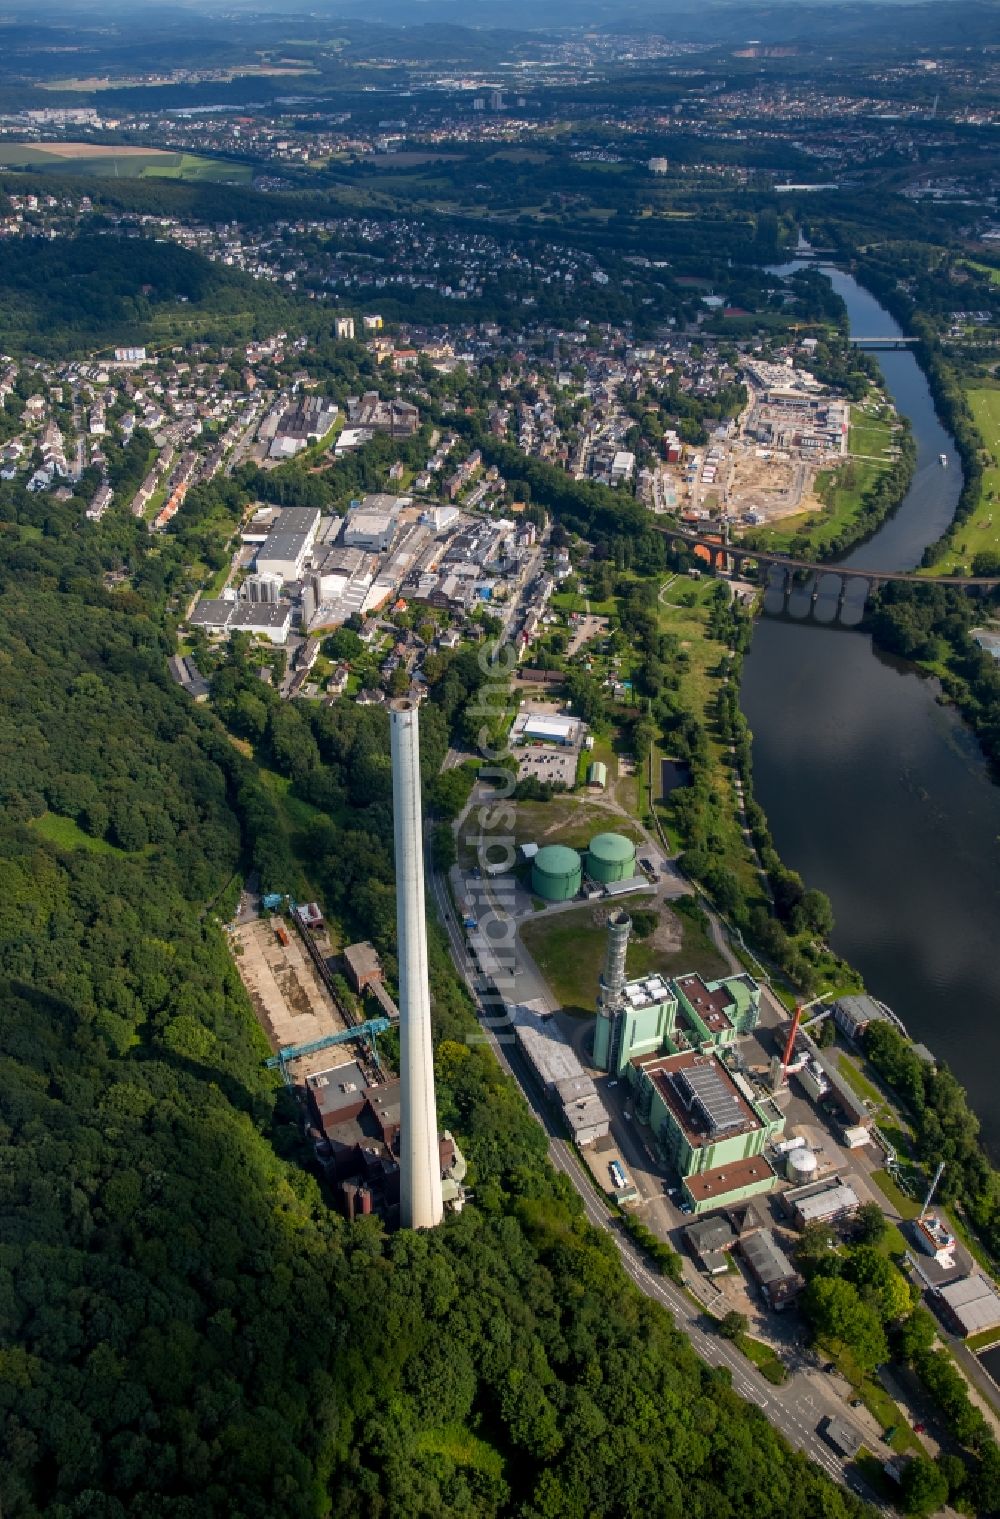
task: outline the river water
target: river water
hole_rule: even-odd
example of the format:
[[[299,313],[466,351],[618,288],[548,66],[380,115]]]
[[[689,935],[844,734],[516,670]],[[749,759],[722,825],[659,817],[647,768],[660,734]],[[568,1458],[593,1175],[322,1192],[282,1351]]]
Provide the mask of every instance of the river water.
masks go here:
[[[875,650],[866,633],[767,614],[759,620],[744,668],[741,701],[753,733],[754,787],[783,860],[831,898],[835,917],[832,946],[861,971],[868,988],[893,1008],[910,1032],[950,1065],[967,1090],[994,1158],[1000,1151],[1000,897],[1000,787],[993,785],[977,743],[954,711],[937,703],[937,685]],[[872,538],[841,562],[871,569],[910,569],[950,522],[962,484],[954,442],[938,421],[926,380],[910,352],[894,351],[878,355],[887,387],[900,412],[911,420],[918,460],[912,486],[895,516]],[[873,297],[842,271],[826,270],[847,306],[853,335],[897,335],[900,329]],[[792,598],[791,613],[808,610],[808,592]],[[835,592],[818,609],[832,617]],[[764,605],[780,610],[781,597],[770,594]]]

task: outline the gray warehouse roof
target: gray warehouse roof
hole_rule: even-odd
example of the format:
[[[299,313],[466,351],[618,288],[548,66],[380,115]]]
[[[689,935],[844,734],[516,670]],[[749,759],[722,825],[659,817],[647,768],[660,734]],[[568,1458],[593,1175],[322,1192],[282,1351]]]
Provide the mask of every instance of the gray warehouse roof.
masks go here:
[[[203,598],[198,603],[187,620],[190,625],[212,628],[223,628],[227,626],[235,608],[235,603],[221,598]]]
[[[302,532],[298,531],[286,532],[279,528],[271,533],[258,551],[257,562],[277,559],[284,560],[295,560],[305,550],[309,536],[308,531]]]
[[[741,1250],[758,1281],[765,1285],[786,1281],[796,1275],[795,1269],[769,1230],[760,1230],[749,1236],[741,1242]]]
[[[1000,1295],[986,1277],[977,1272],[952,1282],[939,1289],[940,1296],[961,1326],[963,1333],[967,1336],[993,1328],[1000,1323]]]
[[[883,1007],[867,994],[852,994],[838,998],[837,1005],[850,1025],[857,1025],[877,1021],[887,1021],[887,1015]]]
[[[281,601],[274,603],[259,603],[242,602],[237,605],[230,620],[229,626],[234,629],[247,628],[279,628],[289,622],[292,608],[290,602]]]
[[[282,509],[273,527],[273,531],[285,533],[307,533],[313,530],[320,519],[320,512],[318,508],[290,507]]]

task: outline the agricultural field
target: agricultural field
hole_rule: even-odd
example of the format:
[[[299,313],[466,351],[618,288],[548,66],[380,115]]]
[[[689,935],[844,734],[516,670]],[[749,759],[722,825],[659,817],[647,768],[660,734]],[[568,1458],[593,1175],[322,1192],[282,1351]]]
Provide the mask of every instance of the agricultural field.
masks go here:
[[[954,543],[934,567],[932,573],[941,574],[968,572],[976,554],[985,551],[1000,552],[1000,387],[968,388],[966,393],[976,427],[980,435],[986,454],[979,502],[972,516],[956,529]]]
[[[78,173],[102,177],[127,178],[169,178],[208,182],[250,183],[251,166],[191,154],[136,146],[61,141],[34,144],[10,142],[0,143],[0,168],[29,168],[43,172]]]

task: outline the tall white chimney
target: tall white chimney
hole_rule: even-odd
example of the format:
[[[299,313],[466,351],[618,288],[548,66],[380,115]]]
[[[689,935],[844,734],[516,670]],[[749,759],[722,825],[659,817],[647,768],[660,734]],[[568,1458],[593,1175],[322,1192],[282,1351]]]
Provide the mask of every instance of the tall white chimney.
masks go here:
[[[401,1218],[403,1228],[431,1228],[441,1222],[443,1214],[442,1189],[433,1064],[425,912],[418,711],[417,703],[404,698],[392,702],[390,714],[400,1007],[401,1094],[400,1101]]]

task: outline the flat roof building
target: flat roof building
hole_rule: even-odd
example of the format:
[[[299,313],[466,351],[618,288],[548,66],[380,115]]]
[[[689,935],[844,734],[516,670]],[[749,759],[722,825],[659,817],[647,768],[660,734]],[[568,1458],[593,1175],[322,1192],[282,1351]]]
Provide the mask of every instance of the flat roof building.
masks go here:
[[[274,576],[284,582],[296,580],[300,577],[311,547],[310,534],[302,532],[285,532],[279,528],[270,534],[257,553],[255,563],[258,575]]]
[[[343,526],[341,537],[344,546],[373,552],[386,552],[391,548],[398,531],[398,516],[402,504],[399,498],[380,493],[365,497],[361,503],[350,510]]]
[[[226,630],[236,603],[222,598],[201,598],[186,620],[191,627],[200,627],[208,631],[220,632]]]
[[[938,1289],[937,1295],[948,1319],[960,1335],[966,1337],[1000,1327],[1000,1296],[994,1286],[982,1273],[975,1272]]]
[[[599,1018],[595,1032],[594,1057],[596,1065],[617,1074],[634,1058],[663,1051],[671,1055],[686,1049],[708,1050],[732,1045],[738,1036],[751,1032],[758,1023],[761,991],[753,977],[743,974],[706,982],[700,975],[692,973],[669,981],[656,974],[628,982],[624,987],[621,1005],[609,1018]]]
[[[805,1228],[808,1224],[817,1222],[832,1224],[854,1216],[860,1205],[860,1201],[853,1187],[838,1177],[790,1190],[784,1194],[782,1201],[793,1217],[798,1227]]]
[[[280,601],[274,603],[260,602],[241,602],[234,605],[229,623],[229,632],[238,631],[266,637],[274,644],[283,645],[287,640],[291,627],[292,606],[290,602]]]
[[[563,1034],[554,1015],[525,1004],[511,1004],[507,1009],[518,1045],[550,1100],[558,1106],[576,1142],[583,1147],[610,1132],[610,1119],[591,1078],[583,1069],[575,1052]]]
[[[378,953],[370,942],[364,941],[349,946],[344,950],[343,955],[348,974],[348,978],[355,992],[362,993],[368,986],[383,980],[383,971]]]

